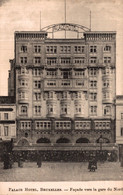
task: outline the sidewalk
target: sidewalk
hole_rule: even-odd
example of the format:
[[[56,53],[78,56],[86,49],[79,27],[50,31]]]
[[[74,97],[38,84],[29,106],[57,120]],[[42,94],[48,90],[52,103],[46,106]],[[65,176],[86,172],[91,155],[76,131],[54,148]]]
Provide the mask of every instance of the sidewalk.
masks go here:
[[[98,169],[94,172],[89,172],[88,167],[88,163],[86,162],[77,163],[67,162],[68,163],[62,162],[43,162],[41,168],[38,168],[36,162],[24,162],[23,167],[24,168],[18,168],[18,167],[17,163],[14,163],[14,165],[12,169],[3,170],[3,165],[4,164],[0,163],[0,182],[11,181],[37,181],[87,181],[93,181],[112,180],[114,181],[123,180],[123,168],[121,167],[119,162],[106,162],[104,163],[98,162]]]

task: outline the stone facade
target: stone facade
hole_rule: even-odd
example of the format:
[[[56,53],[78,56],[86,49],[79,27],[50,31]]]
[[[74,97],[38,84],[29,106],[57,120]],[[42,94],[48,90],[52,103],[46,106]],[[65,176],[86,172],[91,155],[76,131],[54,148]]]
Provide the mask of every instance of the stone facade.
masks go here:
[[[82,144],[88,143],[93,144],[98,143],[101,136],[104,143],[115,143],[115,116],[116,78],[116,32],[98,32],[92,31],[83,33],[83,38],[73,39],[63,39],[47,38],[47,32],[43,31],[27,32],[15,32],[15,59],[11,63],[13,68],[10,71],[10,78],[14,74],[15,81],[14,79],[9,86],[9,90],[16,94],[17,134],[16,146],[41,146],[41,144],[52,145],[58,143],[63,143],[70,146],[76,145],[77,143]],[[14,91],[10,88],[15,86]]]

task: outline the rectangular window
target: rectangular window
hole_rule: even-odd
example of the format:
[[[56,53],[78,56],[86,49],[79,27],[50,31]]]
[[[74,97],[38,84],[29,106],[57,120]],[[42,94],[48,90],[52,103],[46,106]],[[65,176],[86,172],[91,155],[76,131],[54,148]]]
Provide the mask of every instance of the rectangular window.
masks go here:
[[[123,119],[123,113],[121,113],[121,119]]]
[[[55,71],[47,71],[47,76],[55,77],[57,74],[57,72]]]
[[[4,120],[8,120],[8,113],[4,113]]]
[[[47,58],[47,65],[53,65],[57,63],[57,58]]]
[[[61,58],[61,64],[70,64],[71,63],[71,59],[69,58]]]
[[[47,85],[48,87],[52,86],[56,86],[56,81],[47,81]]]
[[[89,75],[92,76],[96,76],[97,74],[97,69],[95,68],[90,68],[89,71]]]
[[[34,100],[41,100],[41,93],[34,93]]]
[[[96,115],[97,113],[97,106],[90,106],[90,114],[92,115]]]
[[[83,86],[84,88],[84,80],[77,80],[76,82],[76,86]]]
[[[96,101],[97,99],[97,93],[90,93],[90,100]]]
[[[111,57],[104,57],[104,64],[110,64],[111,62]]]
[[[46,53],[50,53],[53,54],[57,53],[57,46],[46,46]]]
[[[123,136],[123,128],[121,128],[121,136]]]
[[[60,46],[60,53],[66,53],[64,54],[69,53],[71,52],[71,47],[69,46]]]
[[[83,70],[79,71],[75,71],[75,76],[84,77],[85,75],[85,71]]]
[[[21,52],[26,53],[27,51],[27,46],[22,45],[21,48]]]
[[[59,121],[55,122],[55,129],[71,129],[71,122],[69,121]]]
[[[34,52],[36,53],[40,53],[41,51],[41,46],[36,46],[38,45],[34,46]]]
[[[84,122],[76,121],[75,124],[75,129],[90,129],[90,124],[91,126],[90,122]]]
[[[35,57],[34,60],[35,65],[36,64],[40,64],[41,62],[41,57]]]
[[[64,86],[70,86],[70,80],[62,80],[61,85]]]
[[[85,47],[83,46],[74,46],[74,53],[84,53],[85,51]]]
[[[43,122],[37,121],[36,120],[35,125],[36,129],[51,129],[51,122],[47,121],[44,122],[43,120]]]
[[[31,129],[31,122],[27,121],[22,121],[24,122],[20,122],[20,125],[21,129]]]
[[[34,81],[34,88],[36,88],[40,89],[41,87],[41,81],[36,81],[38,80]]]
[[[104,49],[104,51],[111,52],[111,46],[105,46]]]
[[[8,136],[9,134],[9,127],[8,126],[4,126],[4,136]]]
[[[96,53],[97,51],[97,46],[90,46],[90,53]]]
[[[36,76],[40,76],[41,74],[41,69],[39,69],[35,68],[34,70],[33,68],[33,75]]]
[[[80,64],[80,65],[85,63],[85,58],[83,57],[81,58],[76,58],[73,60],[74,64]]]
[[[97,86],[97,81],[93,80],[91,80],[90,83],[90,88],[96,88]]]
[[[36,106],[35,105],[34,110],[35,115],[40,115],[41,113],[41,106]]]
[[[20,63],[22,64],[26,64],[27,62],[27,57],[20,57]]]
[[[90,60],[90,64],[96,64],[97,62],[97,58],[95,57],[91,57]]]

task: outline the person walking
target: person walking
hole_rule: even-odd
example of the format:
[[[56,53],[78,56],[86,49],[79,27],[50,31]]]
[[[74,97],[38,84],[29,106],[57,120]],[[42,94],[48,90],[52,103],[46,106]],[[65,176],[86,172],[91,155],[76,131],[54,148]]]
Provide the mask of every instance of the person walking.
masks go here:
[[[38,153],[37,158],[37,164],[38,168],[40,168],[42,164],[42,161],[40,153]]]

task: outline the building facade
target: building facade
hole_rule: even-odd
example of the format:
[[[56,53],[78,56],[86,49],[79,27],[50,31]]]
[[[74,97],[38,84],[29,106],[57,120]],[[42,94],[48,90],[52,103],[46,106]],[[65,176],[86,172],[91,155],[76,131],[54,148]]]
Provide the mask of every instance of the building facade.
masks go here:
[[[6,151],[11,151],[13,146],[12,147],[13,142],[16,138],[16,110],[15,101],[14,97],[10,96],[12,97],[4,96],[0,96],[0,145],[1,151],[0,149],[0,154],[2,154],[2,152],[8,150]]]
[[[119,160],[123,155],[123,95],[118,95],[116,98],[116,142],[119,146]]]
[[[10,61],[12,67],[9,74],[9,93],[16,96],[16,108],[17,130],[17,137],[15,147],[23,147],[42,150],[47,148],[52,149],[61,147],[61,149],[70,148],[82,148],[86,145],[86,149],[97,145],[98,149],[101,137],[101,142],[108,146],[115,143],[115,108],[116,86],[116,32],[107,32],[85,31],[82,38],[57,38],[48,38],[48,32],[43,30],[32,32],[28,31],[22,32],[15,32],[15,59]],[[12,80],[13,74],[15,79]]]

